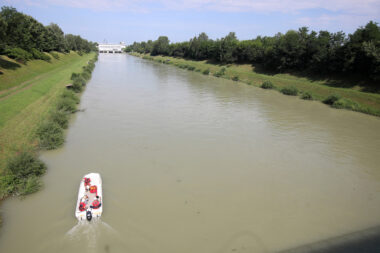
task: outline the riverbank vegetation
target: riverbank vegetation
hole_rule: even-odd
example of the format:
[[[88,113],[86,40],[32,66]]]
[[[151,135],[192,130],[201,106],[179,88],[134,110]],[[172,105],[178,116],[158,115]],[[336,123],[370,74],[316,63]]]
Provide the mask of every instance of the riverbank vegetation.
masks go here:
[[[71,61],[67,61],[66,64],[59,64],[59,68],[42,73],[23,89],[14,91],[7,96],[0,99],[0,142],[2,143],[0,153],[0,200],[10,195],[23,195],[37,191],[42,186],[38,178],[45,172],[46,167],[38,158],[38,151],[42,149],[52,149],[60,147],[64,142],[64,131],[68,126],[69,118],[72,113],[76,112],[79,101],[78,93],[83,90],[81,89],[76,92],[66,88],[66,84],[70,81],[70,76],[81,77],[85,75],[88,81],[98,56],[92,53],[81,56],[75,53],[70,53]],[[60,59],[65,59],[69,55],[58,53]],[[17,74],[17,70],[16,73],[8,73],[9,75]],[[27,68],[30,66],[24,66],[21,68]]]
[[[42,149],[53,149],[61,146],[64,142],[64,131],[68,126],[70,115],[77,111],[77,105],[79,101],[78,93],[83,90],[83,87],[91,77],[91,73],[95,66],[98,55],[90,51],[96,51],[96,44],[71,34],[64,34],[58,25],[52,24],[45,26],[29,16],[19,12],[15,9],[10,7],[2,7],[0,14],[0,151],[0,200],[11,195],[23,195],[37,191],[42,186],[39,178],[46,170],[46,166],[38,158],[38,151]],[[67,84],[72,81],[72,85]]]
[[[316,79],[335,78],[336,83],[331,81],[330,86],[342,86],[359,85],[369,90],[379,90],[380,80],[380,29],[377,23],[371,21],[366,26],[358,28],[354,33],[347,36],[342,32],[332,33],[325,31],[310,31],[304,26],[297,31],[291,30],[284,34],[279,33],[272,37],[266,36],[259,36],[254,39],[239,41],[233,32],[229,33],[226,37],[215,40],[210,39],[204,32],[186,42],[170,43],[168,37],[160,36],[156,41],[136,42],[126,48],[126,52],[136,52],[145,54],[170,56],[202,61],[203,60],[219,64],[246,63],[253,64],[258,72],[271,74],[276,73],[291,73]],[[349,79],[338,79],[340,77],[349,75]]]
[[[32,17],[19,12],[14,8],[5,6],[1,8],[0,15],[0,55],[6,55],[10,58],[14,59],[21,63],[25,63],[33,59],[38,59],[46,61],[50,61],[52,55],[56,60],[59,55],[53,52],[66,52],[75,51],[88,53],[91,51],[96,51],[96,43],[90,42],[77,35],[65,34],[57,24],[52,23],[46,26],[36,20]],[[51,52],[51,54],[46,54],[47,52]]]
[[[136,42],[126,47],[125,51],[145,58],[176,65],[181,68],[201,72],[206,75],[211,74],[216,77],[220,77],[255,85],[260,86],[267,81],[271,82],[272,86],[263,85],[264,88],[277,90],[287,95],[296,95],[300,94],[302,99],[323,101],[332,94],[338,94],[341,98],[332,107],[352,110],[374,115],[380,116],[380,28],[377,23],[370,21],[363,27],[358,28],[353,34],[346,35],[342,32],[331,33],[327,31],[310,31],[304,26],[297,31],[291,30],[283,34],[279,33],[274,36],[259,36],[254,39],[239,41],[233,32],[220,39],[212,40],[204,32],[186,42],[170,43],[167,36],[160,36],[156,41]]]

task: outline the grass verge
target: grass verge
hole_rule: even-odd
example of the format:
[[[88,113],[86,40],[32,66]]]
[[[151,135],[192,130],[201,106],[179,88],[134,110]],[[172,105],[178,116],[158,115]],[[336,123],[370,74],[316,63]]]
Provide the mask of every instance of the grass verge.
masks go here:
[[[91,78],[91,73],[94,68],[97,56],[93,53],[80,56],[75,53],[71,53],[71,61],[67,60],[65,64],[60,63],[53,69],[47,68],[45,72],[36,77],[27,88],[11,93],[7,96],[0,99],[0,143],[2,143],[0,151],[0,200],[11,195],[25,195],[36,191],[42,186],[39,177],[45,172],[46,167],[38,158],[38,151],[41,149],[53,149],[61,146],[64,142],[64,131],[68,126],[69,115],[75,112],[80,98],[72,91],[66,90],[65,86],[70,80],[70,75],[73,76],[75,72],[81,72],[77,75],[81,77],[85,74],[86,81]],[[59,61],[68,56],[64,54],[60,54],[56,53],[58,57],[53,58]],[[15,72],[8,72],[8,75],[14,75],[16,79],[21,70],[15,70]],[[21,68],[27,68],[30,66],[24,66]],[[26,69],[22,71],[29,73]],[[33,61],[29,63],[33,66]]]

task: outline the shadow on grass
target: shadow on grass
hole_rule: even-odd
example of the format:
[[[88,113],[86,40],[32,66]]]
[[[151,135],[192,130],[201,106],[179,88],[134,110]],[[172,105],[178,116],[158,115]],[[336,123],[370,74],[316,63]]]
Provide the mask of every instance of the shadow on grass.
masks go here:
[[[322,81],[326,86],[338,88],[347,88],[360,87],[360,91],[367,92],[376,93],[380,93],[380,83],[377,83],[374,81],[362,76],[353,74],[349,75],[331,75],[317,74],[308,72],[286,71],[283,72],[270,70],[261,65],[252,65],[255,72],[260,74],[273,75],[283,73],[290,74],[297,77],[304,78],[308,79],[308,80],[313,82],[318,81]]]
[[[16,69],[21,67],[21,65],[4,59],[0,57],[0,68],[7,69],[15,70]],[[0,72],[2,73],[1,70]]]

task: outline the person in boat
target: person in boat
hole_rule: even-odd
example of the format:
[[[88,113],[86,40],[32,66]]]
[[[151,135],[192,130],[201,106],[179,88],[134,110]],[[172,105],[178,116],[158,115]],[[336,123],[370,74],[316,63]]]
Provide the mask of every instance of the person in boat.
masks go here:
[[[97,186],[96,185],[92,185],[92,187],[91,185],[89,189],[90,193],[94,193],[97,194]]]
[[[90,198],[86,195],[85,195],[81,198],[81,202],[84,202],[87,206],[89,199]]]
[[[97,195],[91,206],[90,207],[94,209],[97,209],[101,207],[101,203],[99,195],[98,197]]]
[[[84,181],[84,185],[86,186],[90,186],[91,179],[90,178],[86,178],[85,176]]]
[[[79,211],[83,212],[84,211],[86,210],[86,203],[81,201],[79,205]]]

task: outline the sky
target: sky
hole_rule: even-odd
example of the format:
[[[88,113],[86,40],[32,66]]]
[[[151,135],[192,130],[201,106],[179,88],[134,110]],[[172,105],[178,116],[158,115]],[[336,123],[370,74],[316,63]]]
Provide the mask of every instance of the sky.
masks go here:
[[[128,44],[138,41],[156,40],[161,35],[168,36],[171,42],[186,41],[202,32],[206,33],[210,38],[215,39],[223,37],[230,32],[235,32],[239,40],[252,39],[259,35],[264,36],[272,36],[279,32],[284,33],[289,30],[295,30],[304,26],[316,31],[325,30],[332,32],[342,31],[347,34],[355,31],[358,27],[363,26],[371,20],[380,22],[380,0],[0,0],[0,6],[13,6],[19,11],[31,16],[44,24],[55,23],[59,25],[65,33],[77,34],[91,41],[113,43],[124,42]]]

